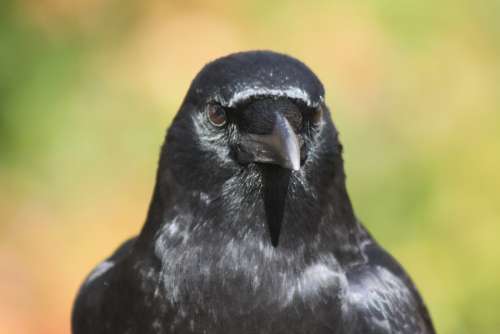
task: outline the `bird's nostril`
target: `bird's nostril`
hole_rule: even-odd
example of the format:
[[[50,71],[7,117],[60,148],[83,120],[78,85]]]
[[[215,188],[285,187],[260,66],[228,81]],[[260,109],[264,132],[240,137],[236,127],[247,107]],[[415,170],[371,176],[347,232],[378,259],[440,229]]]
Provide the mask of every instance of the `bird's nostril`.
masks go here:
[[[275,126],[276,119],[276,115],[279,114],[285,117],[295,132],[298,133],[302,127],[302,114],[297,105],[287,98],[272,98],[261,98],[250,102],[236,113],[237,121],[239,129],[243,132],[261,135],[266,135],[271,134]]]
[[[294,106],[294,108],[291,108],[284,111],[283,114],[295,132],[297,133],[301,130],[303,122],[303,118],[302,114],[298,108]]]

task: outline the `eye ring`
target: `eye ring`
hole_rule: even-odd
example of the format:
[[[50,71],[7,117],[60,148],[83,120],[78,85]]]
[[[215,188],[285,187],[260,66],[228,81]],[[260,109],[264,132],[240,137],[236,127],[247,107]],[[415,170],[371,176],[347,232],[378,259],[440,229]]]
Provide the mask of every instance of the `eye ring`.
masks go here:
[[[213,126],[218,127],[223,127],[227,122],[227,118],[226,111],[220,105],[214,104],[208,104],[206,108],[206,114],[209,121]]]

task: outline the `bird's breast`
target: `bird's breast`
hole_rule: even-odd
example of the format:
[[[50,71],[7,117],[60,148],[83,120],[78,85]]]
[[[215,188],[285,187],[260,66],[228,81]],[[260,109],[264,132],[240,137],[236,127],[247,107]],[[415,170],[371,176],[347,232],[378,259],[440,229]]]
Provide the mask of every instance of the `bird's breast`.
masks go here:
[[[247,333],[240,328],[249,328],[248,332],[271,333],[288,332],[290,323],[298,328],[305,327],[300,333],[331,333],[334,328],[342,323],[347,285],[346,277],[334,256],[330,254],[319,255],[306,262],[298,253],[288,253],[262,243],[256,242],[252,249],[229,242],[226,246],[215,249],[193,246],[188,250],[178,246],[169,250],[167,255],[161,257],[161,268],[158,278],[161,289],[157,299],[159,303],[169,306],[164,316],[175,331],[185,328],[213,328],[213,333],[220,333],[215,328],[224,328],[224,332]]]

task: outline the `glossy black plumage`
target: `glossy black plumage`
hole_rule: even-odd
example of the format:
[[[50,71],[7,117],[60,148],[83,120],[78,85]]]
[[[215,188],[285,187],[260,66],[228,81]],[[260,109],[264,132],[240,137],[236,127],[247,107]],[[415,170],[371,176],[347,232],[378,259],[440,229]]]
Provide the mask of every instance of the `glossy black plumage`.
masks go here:
[[[91,273],[82,286],[74,306],[72,322],[72,334],[103,333],[307,333],[356,334],[395,333],[430,334],[434,332],[429,315],[414,285],[397,262],[377,244],[355,217],[345,186],[345,178],[338,134],[325,104],[323,87],[317,77],[301,62],[285,55],[261,51],[233,54],[210,63],[195,78],[169,131],[161,153],[155,188],[146,222],[139,236],[128,241]],[[224,127],[215,127],[207,120],[205,109],[212,104],[225,108],[228,121]]]

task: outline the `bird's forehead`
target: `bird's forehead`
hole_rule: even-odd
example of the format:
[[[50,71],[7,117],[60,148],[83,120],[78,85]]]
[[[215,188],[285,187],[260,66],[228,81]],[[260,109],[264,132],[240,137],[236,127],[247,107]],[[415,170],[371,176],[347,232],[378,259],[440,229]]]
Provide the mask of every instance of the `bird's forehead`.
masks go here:
[[[270,96],[275,97],[287,97],[304,102],[307,106],[316,107],[324,101],[324,90],[322,84],[316,76],[308,67],[298,60],[288,56],[267,51],[255,51],[234,54],[218,59],[206,65],[193,81],[188,98],[201,102],[215,101],[226,107],[234,107],[254,97]]]

